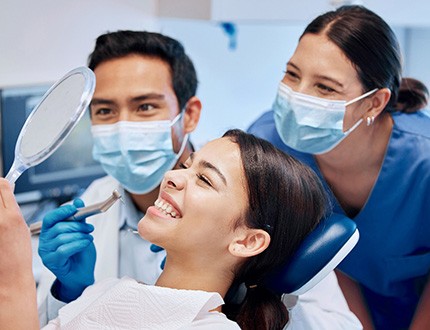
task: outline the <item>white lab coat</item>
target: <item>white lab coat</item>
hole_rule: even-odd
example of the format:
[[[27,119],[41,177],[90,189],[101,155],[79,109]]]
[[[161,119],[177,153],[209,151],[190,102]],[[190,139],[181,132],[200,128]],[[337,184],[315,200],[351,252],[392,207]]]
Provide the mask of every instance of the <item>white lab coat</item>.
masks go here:
[[[284,329],[293,330],[311,330],[315,329],[322,330],[357,330],[362,329],[362,325],[358,319],[349,309],[345,299],[338,284],[334,270],[330,274],[308,291],[300,296],[285,295],[281,298],[289,311],[289,321],[287,325]]]
[[[119,221],[123,218],[124,206],[121,202],[116,202],[107,212],[87,218],[87,222],[93,224],[95,228],[93,234],[97,255],[94,275],[96,282],[109,278],[119,278],[119,260]],[[87,189],[80,198],[84,201],[85,205],[90,205],[104,200],[111,194],[114,189],[121,191],[122,189],[119,183],[109,175],[93,182]],[[55,277],[47,268],[43,267],[40,277],[37,289],[37,298],[39,309],[39,315],[42,326],[50,319],[50,315],[55,315],[57,311],[50,311],[49,303],[46,298],[50,295],[50,290]],[[145,263],[144,267],[149,270],[145,278],[138,279],[149,284],[154,284],[161,272],[160,264],[165,255],[164,251],[157,253],[150,252],[149,246],[152,244],[146,241],[148,254]]]
[[[286,327],[290,330],[305,330],[314,329],[325,330],[362,329],[360,322],[349,309],[337,281],[336,275],[332,272],[313,288],[298,298],[285,296],[283,300],[289,310],[290,320]],[[97,255],[95,270],[95,278],[96,282],[109,278],[118,278],[118,267],[119,263],[118,252],[119,243],[118,226],[119,220],[123,215],[122,204],[117,202],[107,212],[88,218],[87,221],[95,226],[94,239]],[[54,318],[61,304],[51,304],[54,299],[51,294],[46,300],[55,277],[49,270],[45,269],[42,273],[38,287],[38,294],[39,314],[41,325],[45,325],[49,319]],[[93,182],[81,197],[87,206],[105,200],[115,189],[121,190],[119,183],[111,177],[104,177]],[[164,252],[155,254],[148,249],[148,253],[152,256],[156,255],[149,264],[145,264],[145,268],[156,271],[144,282],[154,284],[161,271],[160,262],[164,256]]]

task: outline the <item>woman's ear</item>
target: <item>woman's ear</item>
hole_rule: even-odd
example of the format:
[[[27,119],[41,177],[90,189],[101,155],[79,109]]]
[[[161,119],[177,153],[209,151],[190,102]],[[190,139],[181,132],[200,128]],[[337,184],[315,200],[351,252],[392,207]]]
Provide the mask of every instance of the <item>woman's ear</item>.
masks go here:
[[[391,96],[391,91],[387,88],[383,88],[379,90],[371,97],[371,105],[370,109],[366,112],[364,116],[367,117],[371,117],[375,118],[380,115],[385,108],[389,101]]]
[[[199,121],[200,116],[202,107],[201,101],[195,95],[188,100],[186,107],[184,111],[184,133],[190,133],[195,130]]]
[[[251,257],[259,254],[263,252],[269,246],[270,242],[270,235],[265,231],[261,229],[253,229],[247,228],[239,233],[232,241],[229,246],[229,252],[233,255],[239,257]]]

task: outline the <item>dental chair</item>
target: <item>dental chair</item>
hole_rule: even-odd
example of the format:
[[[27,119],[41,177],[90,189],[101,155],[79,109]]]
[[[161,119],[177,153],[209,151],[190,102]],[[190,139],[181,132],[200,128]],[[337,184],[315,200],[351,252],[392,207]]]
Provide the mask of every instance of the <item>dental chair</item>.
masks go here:
[[[266,278],[265,284],[270,289],[279,294],[301,295],[309,290],[317,284],[329,274],[344,259],[357,243],[359,238],[359,233],[354,221],[343,215],[333,214],[331,216],[323,220],[304,240],[288,264],[276,271]]]
[[[286,265],[267,276],[265,280],[265,286],[281,296],[285,294],[292,296],[300,296],[312,288],[327,276],[344,259],[357,243],[359,238],[359,233],[354,221],[343,215],[333,213],[325,219],[307,236],[291,259]],[[225,297],[225,301],[234,304],[240,304],[246,294],[246,288],[244,283],[231,288]]]

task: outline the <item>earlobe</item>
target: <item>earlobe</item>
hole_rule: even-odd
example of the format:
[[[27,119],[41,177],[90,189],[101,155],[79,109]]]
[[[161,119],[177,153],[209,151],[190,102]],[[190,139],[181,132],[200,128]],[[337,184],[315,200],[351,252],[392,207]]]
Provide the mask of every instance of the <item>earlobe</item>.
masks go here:
[[[192,96],[188,101],[185,109],[184,118],[184,132],[187,133],[194,131],[198,124],[201,112],[202,105],[200,100],[195,96]]]
[[[229,246],[229,252],[233,255],[239,257],[251,257],[259,254],[266,250],[270,243],[270,235],[266,231],[259,229],[250,229],[248,228],[234,239]]]

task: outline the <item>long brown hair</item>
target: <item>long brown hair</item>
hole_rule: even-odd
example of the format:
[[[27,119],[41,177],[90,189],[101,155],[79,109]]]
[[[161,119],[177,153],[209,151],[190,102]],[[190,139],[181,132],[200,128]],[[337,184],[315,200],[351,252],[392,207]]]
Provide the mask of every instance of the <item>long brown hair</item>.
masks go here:
[[[262,253],[247,260],[237,271],[234,284],[245,283],[249,289],[244,300],[236,310],[227,302],[225,309],[230,316],[236,320],[242,329],[281,329],[288,320],[288,312],[279,297],[264,287],[263,281],[266,275],[274,269],[286,263],[296,250],[304,238],[313,230],[325,213],[326,196],[320,181],[312,170],[266,141],[238,130],[230,130],[223,135],[239,145],[248,191],[249,207],[245,216],[245,223],[248,227],[262,229],[270,233],[271,241],[267,249]]]

